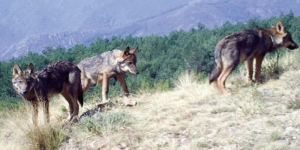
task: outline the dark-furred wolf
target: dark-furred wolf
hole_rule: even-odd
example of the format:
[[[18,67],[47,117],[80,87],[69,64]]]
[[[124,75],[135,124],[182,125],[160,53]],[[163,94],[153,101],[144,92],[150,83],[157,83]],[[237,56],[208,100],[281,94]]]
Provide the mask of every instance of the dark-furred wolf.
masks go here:
[[[50,122],[49,109],[49,98],[55,95],[60,94],[68,101],[70,112],[69,120],[74,122],[77,117],[79,112],[79,108],[78,101],[82,107],[83,103],[83,94],[81,84],[80,76],[80,72],[79,68],[75,65],[69,62],[63,61],[59,61],[50,65],[49,65],[42,70],[34,72],[34,67],[32,63],[29,64],[26,70],[22,71],[17,63],[13,68],[13,77],[12,81],[13,87],[17,93],[27,100],[32,104],[33,108],[33,120],[34,124],[37,124],[38,110],[38,101],[43,102],[44,110],[45,115],[46,119],[45,121]]]
[[[126,97],[129,93],[124,77],[124,74],[127,72],[137,75],[139,72],[136,66],[137,59],[136,54],[138,50],[138,47],[132,50],[128,47],[123,50],[124,51],[116,49],[99,54],[88,58],[83,59],[77,66],[81,69],[81,80],[83,91],[84,92],[90,88],[91,84],[100,83],[102,82],[102,103],[107,103],[108,101],[107,95],[109,90],[108,80],[112,77],[116,77],[120,83]]]
[[[298,48],[298,45],[294,42],[290,33],[285,28],[280,20],[275,26],[272,25],[270,29],[251,29],[238,32],[229,35],[225,37],[217,43],[214,54],[215,60],[215,66],[210,75],[209,83],[216,81],[216,85],[220,88],[223,93],[227,93],[225,85],[226,80],[229,75],[237,66],[241,62],[246,61],[246,66],[248,73],[248,81],[252,82],[253,68],[253,60],[256,59],[255,68],[255,78],[256,82],[261,83],[261,76],[260,78],[261,70],[261,65],[264,57],[266,53],[271,52],[279,48],[287,48],[291,50]]]

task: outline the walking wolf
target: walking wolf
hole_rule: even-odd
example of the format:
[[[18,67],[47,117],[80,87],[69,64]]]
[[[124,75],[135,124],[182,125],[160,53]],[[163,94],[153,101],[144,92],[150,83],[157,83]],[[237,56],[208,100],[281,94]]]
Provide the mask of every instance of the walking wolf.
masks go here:
[[[123,75],[127,72],[137,75],[139,72],[136,66],[137,59],[136,54],[138,50],[138,47],[132,50],[128,47],[123,50],[124,51],[116,49],[109,51],[84,59],[77,65],[80,69],[82,73],[81,74],[81,80],[83,91],[84,92],[88,90],[92,84],[98,83],[102,82],[102,103],[107,103],[108,101],[107,95],[109,90],[108,80],[112,77],[117,77],[125,94],[125,96],[129,96],[129,92]]]
[[[33,120],[34,124],[37,124],[38,110],[38,103],[39,101],[43,102],[45,116],[48,123],[50,121],[49,110],[49,98],[55,95],[60,94],[67,100],[69,104],[70,112],[69,120],[72,121],[78,116],[79,111],[79,107],[77,101],[83,106],[83,94],[81,84],[80,75],[80,71],[78,67],[70,62],[59,61],[55,63],[46,67],[40,71],[34,72],[34,67],[32,63],[29,64],[26,70],[22,71],[17,63],[13,68],[13,77],[12,81],[13,87],[15,91],[31,103],[33,107]]]
[[[294,42],[290,33],[285,29],[283,24],[279,21],[276,25],[276,27],[273,26],[269,29],[254,29],[246,30],[234,33],[225,37],[217,43],[214,54],[215,60],[215,66],[211,73],[209,83],[216,81],[216,85],[220,88],[223,93],[226,93],[225,83],[227,78],[231,72],[235,69],[240,62],[247,61],[246,65],[248,73],[248,81],[252,81],[253,69],[253,60],[256,59],[255,68],[255,78],[256,82],[261,83],[261,76],[260,78],[261,70],[261,65],[264,57],[267,53],[275,50],[279,48],[297,49],[298,45]]]

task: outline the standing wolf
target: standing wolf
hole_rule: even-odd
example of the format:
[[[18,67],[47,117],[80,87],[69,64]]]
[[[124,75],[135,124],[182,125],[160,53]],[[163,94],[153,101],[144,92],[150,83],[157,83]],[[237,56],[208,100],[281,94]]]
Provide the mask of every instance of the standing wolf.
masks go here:
[[[225,82],[230,73],[235,69],[240,62],[246,61],[246,65],[248,72],[248,81],[252,81],[253,69],[253,60],[256,59],[255,68],[255,81],[261,83],[261,76],[260,78],[261,70],[261,65],[264,57],[266,53],[271,52],[279,48],[287,48],[292,50],[298,48],[298,46],[293,40],[290,33],[286,31],[281,21],[276,24],[276,27],[273,26],[269,29],[254,29],[246,30],[234,33],[225,37],[217,43],[214,54],[215,60],[215,66],[211,74],[209,81],[210,84],[216,80],[216,85],[220,88],[223,93],[226,93]]]
[[[70,113],[69,119],[72,121],[78,116],[79,108],[77,101],[83,106],[83,94],[81,84],[80,75],[80,71],[78,67],[70,62],[59,61],[55,63],[46,67],[42,70],[34,73],[34,67],[32,63],[29,64],[26,70],[22,71],[17,63],[13,68],[13,77],[12,81],[13,87],[15,91],[31,103],[33,107],[33,120],[34,124],[37,124],[38,110],[38,103],[39,101],[43,102],[45,116],[48,123],[50,121],[49,110],[49,97],[56,95],[60,93],[69,103]]]
[[[139,72],[136,66],[137,59],[136,54],[138,50],[138,47],[132,50],[128,47],[123,50],[124,51],[116,49],[99,54],[98,55],[83,59],[77,66],[81,69],[81,80],[83,91],[84,92],[88,90],[92,84],[98,83],[102,82],[102,103],[107,103],[108,101],[107,95],[109,90],[108,80],[112,77],[117,77],[125,94],[125,96],[129,96],[129,92],[123,75],[127,72],[137,75]]]

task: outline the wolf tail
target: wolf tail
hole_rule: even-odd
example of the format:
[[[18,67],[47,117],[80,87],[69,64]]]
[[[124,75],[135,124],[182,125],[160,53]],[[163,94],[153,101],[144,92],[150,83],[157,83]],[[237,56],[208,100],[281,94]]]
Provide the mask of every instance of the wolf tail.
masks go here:
[[[77,99],[81,106],[82,108],[83,104],[83,93],[82,88],[78,88],[78,98]]]
[[[209,83],[210,84],[215,81],[216,81],[219,76],[220,76],[222,69],[222,63],[221,50],[220,48],[216,48],[215,51],[214,55],[215,59],[214,67],[212,71],[210,76]]]
[[[75,72],[76,72],[79,78],[79,81],[77,83],[78,87],[77,85],[78,89],[77,87],[77,99],[81,106],[82,107],[84,102],[83,95],[83,91],[81,81],[80,77],[81,79],[81,73],[82,73],[80,69],[76,66],[75,68]]]

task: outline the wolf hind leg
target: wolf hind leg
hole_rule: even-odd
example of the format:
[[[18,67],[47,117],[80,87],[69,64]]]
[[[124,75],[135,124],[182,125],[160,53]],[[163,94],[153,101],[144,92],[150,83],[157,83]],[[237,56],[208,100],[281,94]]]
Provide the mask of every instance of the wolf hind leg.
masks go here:
[[[231,61],[231,63],[224,64],[223,69],[218,79],[218,83],[219,89],[220,87],[223,94],[227,93],[227,92],[226,88],[225,83],[228,77],[236,67],[237,67],[238,63],[237,61]]]
[[[76,122],[78,118],[77,119],[79,112],[79,105],[77,101],[78,101],[78,99],[79,95],[78,90],[77,88],[81,88],[76,86],[71,85],[70,87],[69,85],[68,95],[71,99],[70,100],[72,101],[73,107],[73,113],[71,115],[72,117],[70,119],[71,122]],[[82,105],[83,103],[83,95],[81,95],[82,97]]]
[[[75,102],[76,99],[71,98],[71,96],[67,94],[67,95],[64,96],[68,102],[69,104],[69,110],[70,108],[68,120],[71,121],[73,121],[77,116],[78,118],[79,108],[77,101]]]
[[[79,111],[79,107],[77,101],[77,99],[73,97],[76,97],[71,95],[73,94],[71,93],[75,93],[70,91],[72,91],[72,89],[64,87],[63,91],[61,92],[62,96],[66,99],[69,105],[69,121],[72,121],[74,117],[78,116]]]

